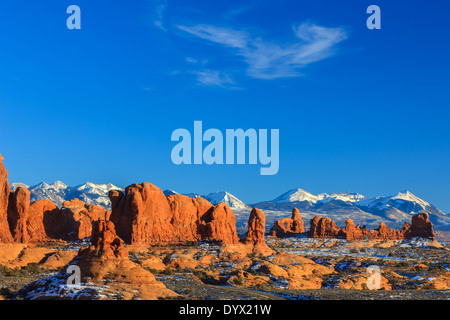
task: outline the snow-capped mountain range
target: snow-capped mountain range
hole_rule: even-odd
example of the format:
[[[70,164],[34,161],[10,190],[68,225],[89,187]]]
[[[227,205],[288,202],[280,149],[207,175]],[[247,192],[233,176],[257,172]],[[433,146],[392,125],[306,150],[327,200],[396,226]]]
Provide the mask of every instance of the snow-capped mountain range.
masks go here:
[[[346,219],[352,219],[356,223],[372,228],[377,227],[380,222],[386,222],[390,228],[401,228],[405,221],[410,222],[413,215],[424,212],[428,212],[431,220],[437,229],[446,230],[450,230],[450,217],[440,210],[431,204],[415,195],[409,191],[402,191],[395,195],[391,196],[369,198],[357,193],[335,193],[329,194],[323,193],[316,195],[310,193],[302,189],[293,189],[270,201],[261,202],[251,205],[276,215],[283,211],[287,213],[294,207],[298,207],[305,222],[317,215],[327,216],[334,220],[339,226],[344,227]]]
[[[217,192],[211,193],[207,195],[200,195],[195,193],[191,193],[183,194],[192,198],[203,197],[214,205],[219,204],[217,203],[223,202],[227,204],[230,208],[234,210],[238,209],[245,210],[249,210],[252,208],[231,194],[225,191],[221,191]],[[165,190],[164,193],[167,196],[175,194],[179,194],[172,190]]]
[[[11,186],[12,191],[21,186],[28,189],[31,193],[31,201],[42,200],[52,200],[58,207],[62,206],[63,202],[77,198],[89,204],[95,204],[100,205],[110,210],[111,204],[108,195],[109,190],[124,190],[112,184],[96,184],[88,182],[79,186],[71,187],[67,186],[62,181],[57,181],[52,184],[48,184],[44,182],[31,187],[22,183],[13,183]]]
[[[353,202],[361,200],[368,199],[366,197],[360,194],[356,193],[348,193],[350,192],[342,193],[333,193],[330,195],[323,193],[316,195],[314,195],[302,189],[293,189],[283,194],[272,201],[272,202],[279,203],[291,202],[300,201],[308,201],[312,203],[323,202],[323,203],[328,202],[334,200],[339,200],[347,202]]]
[[[266,214],[266,222],[269,227],[275,220],[289,216],[293,207],[298,207],[306,224],[316,215],[327,216],[334,220],[339,225],[343,227],[347,218],[370,228],[376,228],[380,222],[386,222],[390,228],[401,228],[405,221],[410,222],[413,214],[428,212],[436,230],[450,230],[450,217],[431,204],[408,191],[403,191],[393,196],[369,198],[357,193],[334,193],[330,194],[324,193],[314,195],[302,189],[293,189],[270,201],[265,201],[248,205],[233,195],[225,191],[215,192],[205,195],[193,193],[184,194],[190,197],[203,197],[215,205],[220,202],[224,202],[235,212],[238,228],[244,226],[251,208],[256,207],[263,210]],[[63,202],[77,198],[89,204],[97,204],[109,209],[111,207],[108,195],[109,190],[125,190],[112,184],[96,184],[88,182],[71,188],[58,180],[52,184],[42,183],[31,187],[20,183],[13,183],[10,188],[14,190],[20,186],[25,187],[31,191],[31,201],[47,199],[52,201],[60,207]],[[172,190],[164,190],[166,196],[179,193]]]

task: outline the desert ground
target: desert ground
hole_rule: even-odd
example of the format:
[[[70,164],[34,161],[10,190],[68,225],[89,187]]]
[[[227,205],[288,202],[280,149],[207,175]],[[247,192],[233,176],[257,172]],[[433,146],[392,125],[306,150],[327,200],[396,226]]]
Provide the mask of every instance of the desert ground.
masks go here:
[[[127,246],[130,260],[150,272],[169,289],[179,295],[169,299],[209,300],[214,299],[263,300],[277,300],[306,299],[310,300],[329,299],[337,300],[348,299],[393,299],[448,300],[450,296],[450,269],[449,244],[420,239],[392,241],[349,241],[338,239],[313,239],[300,236],[282,239],[267,237],[266,241],[270,249],[258,253],[236,245],[221,245],[210,242],[194,242],[183,245],[149,246]],[[78,251],[88,245],[87,241],[68,242],[60,241],[52,241],[39,245],[13,244],[0,244],[0,294],[2,299],[29,299],[20,289],[31,282],[56,275],[76,256]],[[377,290],[367,290],[367,267],[377,265],[381,271],[381,288]],[[102,299],[122,299],[113,293],[109,294],[108,283],[105,283]]]

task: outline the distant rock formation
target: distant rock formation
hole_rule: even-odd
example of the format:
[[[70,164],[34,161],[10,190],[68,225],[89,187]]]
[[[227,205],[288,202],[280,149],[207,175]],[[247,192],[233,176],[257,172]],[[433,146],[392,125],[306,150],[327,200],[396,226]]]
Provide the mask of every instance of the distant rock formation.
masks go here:
[[[247,256],[264,256],[266,257],[272,255],[274,252],[267,244],[265,240],[265,230],[266,218],[264,212],[258,208],[253,208],[249,216],[248,223],[248,230],[242,239],[239,239],[235,233],[235,227],[230,224],[235,220],[234,215],[230,216],[228,223],[228,234],[233,236],[226,241],[222,241],[223,246],[221,246],[220,253],[221,259],[229,261],[241,261],[235,265],[239,269],[242,262],[244,266],[249,261]],[[228,208],[227,204],[221,203],[223,204],[218,203],[224,208]],[[225,219],[216,219],[220,221]]]
[[[346,227],[341,230],[340,231],[340,235],[344,238],[348,240],[363,239],[369,235],[370,231],[364,227],[362,229],[359,224],[356,227],[355,225],[353,221],[354,220],[348,219],[346,221]]]
[[[361,240],[365,239],[370,240],[397,240],[410,239],[415,237],[428,238],[434,240],[435,236],[432,223],[430,222],[428,213],[422,213],[413,216],[411,226],[407,221],[401,230],[390,229],[383,221],[378,228],[374,230],[369,230],[364,227],[361,228],[359,224],[356,227],[354,223],[350,218],[346,222],[346,227],[341,229],[331,219],[318,216],[311,220],[311,224],[309,232],[309,237],[316,238],[340,238],[348,240]]]
[[[429,221],[429,213],[421,213],[413,216],[411,226],[405,225],[403,229],[405,239],[408,239],[416,237],[429,238],[435,240],[435,235],[432,222]]]
[[[281,238],[282,237],[287,237],[297,235],[305,232],[304,225],[300,212],[297,208],[293,208],[291,218],[285,218],[280,220],[276,220],[272,228],[270,229],[269,234],[273,236]]]
[[[340,230],[338,237],[343,238],[349,240],[359,240],[363,239],[378,240],[400,240],[404,238],[404,237],[401,231],[393,229],[389,229],[387,225],[383,222],[381,222],[379,227],[374,230],[369,230],[364,227],[362,229],[359,224],[356,227],[351,219],[346,220],[346,227]]]
[[[7,215],[10,190],[8,179],[8,173],[3,164],[4,157],[0,154],[0,242],[13,242],[13,238],[10,231]]]
[[[399,230],[391,229],[383,222],[381,222],[379,228],[375,230],[377,232],[375,236],[374,235],[374,239],[391,240],[400,240],[404,239],[404,236]]]
[[[264,243],[265,245],[265,223],[266,219],[264,214],[262,210],[255,208],[251,211],[248,222],[248,230],[244,237],[241,241],[245,244],[252,244],[254,245]]]
[[[327,217],[317,216],[310,220],[310,224],[309,237],[314,238],[337,238],[341,229],[336,225],[336,223]]]
[[[124,193],[114,190],[109,193],[112,206],[111,221],[115,223],[118,235],[127,243],[135,245],[148,244],[153,245],[175,243],[199,240],[213,240],[225,243],[235,243],[239,241],[236,230],[236,220],[234,214],[226,204],[220,203],[214,206],[206,200],[200,197],[194,199],[181,195],[171,195],[166,197],[161,189],[147,182],[140,184],[134,184],[126,188]]]
[[[114,225],[111,221],[98,221],[94,223],[93,234],[91,238],[91,245],[87,248],[81,249],[76,257],[57,274],[51,277],[39,280],[29,284],[18,291],[17,297],[23,299],[141,299],[145,300],[178,297],[176,293],[166,288],[164,284],[156,280],[153,274],[129,260],[128,252],[123,245],[123,240],[117,237]],[[79,266],[80,274],[80,282],[76,290],[70,290],[70,277],[72,273],[68,271],[71,266]]]

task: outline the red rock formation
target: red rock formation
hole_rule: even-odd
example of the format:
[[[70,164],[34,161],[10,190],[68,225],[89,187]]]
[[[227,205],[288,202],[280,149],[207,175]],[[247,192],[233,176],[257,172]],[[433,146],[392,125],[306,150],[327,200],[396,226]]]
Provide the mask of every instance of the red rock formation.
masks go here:
[[[338,227],[334,221],[327,217],[317,216],[310,220],[310,224],[309,237],[316,238],[337,238],[339,233],[341,229]]]
[[[202,240],[210,240],[219,241],[224,244],[234,244],[239,242],[239,238],[236,231],[236,219],[233,212],[231,210],[225,203],[220,203],[208,210],[201,218],[199,226],[199,230],[200,236]]]
[[[293,220],[293,224],[292,231],[294,233],[303,233],[305,232],[304,223],[301,216],[300,212],[297,208],[293,208],[292,215],[291,219]]]
[[[275,221],[273,227],[269,230],[270,235],[278,237],[284,237],[293,236],[297,234],[303,233],[305,232],[304,225],[300,212],[297,208],[293,208],[292,214],[291,218],[283,218],[285,219]]]
[[[365,239],[372,240],[398,240],[409,239],[415,237],[429,238],[434,240],[435,236],[432,223],[430,222],[428,213],[422,213],[412,217],[412,225],[406,222],[401,230],[390,229],[384,222],[381,222],[379,228],[373,230],[369,230],[364,227],[362,229],[358,223],[357,227],[351,219],[346,220],[346,228],[340,229],[331,219],[318,216],[311,220],[311,225],[309,233],[309,237],[320,238],[342,238],[348,240],[361,240]]]
[[[381,222],[379,228],[374,231],[378,232],[374,235],[372,239],[383,240],[401,240],[404,238],[400,231],[398,230],[393,229],[389,229],[387,225],[383,222]]]
[[[93,234],[91,238],[91,246],[80,251],[78,255],[79,260],[78,264],[82,272],[82,276],[87,277],[92,277],[96,279],[101,279],[105,277],[109,271],[108,269],[114,268],[115,263],[111,264],[103,263],[100,261],[104,259],[107,263],[110,258],[112,262],[117,259],[121,260],[128,259],[128,253],[123,244],[123,240],[117,237],[114,224],[110,221],[98,221],[93,223],[94,227],[93,230]]]
[[[7,215],[9,195],[10,193],[10,188],[8,180],[8,173],[3,164],[3,158],[0,153],[0,242],[13,242],[13,238],[10,231],[8,221]]]
[[[70,241],[79,240],[91,236],[92,232],[92,227],[93,221],[102,220],[107,220],[109,217],[109,212],[101,206],[86,204],[79,199],[63,202],[63,207],[60,209],[52,202],[48,200],[41,200],[33,202],[30,206],[28,212],[28,216],[26,222],[26,229],[29,236],[29,241],[36,242],[52,239],[60,239]]]
[[[416,237],[435,239],[435,233],[434,235],[433,225],[431,221],[429,221],[429,213],[422,213],[416,215],[412,217],[412,222],[410,226],[405,225],[402,230],[404,234],[405,239],[410,239]]]
[[[110,190],[109,193],[109,197],[111,204],[111,215],[110,220],[114,223],[116,227],[117,235],[121,238],[127,243],[131,243],[131,234],[132,216],[125,212],[125,206],[126,198],[123,192],[116,190]]]
[[[93,221],[104,220],[107,218],[107,211],[102,206],[87,204],[78,199],[72,199],[74,200],[64,202],[60,214],[54,217],[56,219],[60,219],[60,223],[63,227],[62,234],[58,235],[65,240],[77,240],[92,236],[92,225]]]
[[[359,224],[356,227],[355,225],[353,221],[354,220],[348,219],[346,221],[346,226],[343,230],[342,228],[339,235],[348,240],[364,239],[368,234],[369,233],[367,229],[363,228],[361,228]]]
[[[132,262],[128,256],[128,252],[123,245],[123,241],[116,235],[114,224],[110,221],[101,220],[94,223],[91,245],[87,248],[81,249],[76,257],[57,274],[48,278],[41,279],[26,286],[17,292],[17,296],[23,299],[117,299],[128,300],[135,299],[143,300],[179,297],[176,293],[166,288],[164,284],[156,280],[153,274]],[[73,266],[79,267],[80,277],[77,291],[68,290],[69,277],[72,273],[68,269]]]
[[[145,181],[143,184],[135,184],[127,187],[124,194],[118,190],[110,191],[109,195],[112,205],[111,221],[116,225],[117,233],[126,243],[139,245],[144,244],[156,245],[201,240],[216,240],[226,243],[235,243],[239,241],[236,230],[236,219],[230,208],[224,204],[213,205],[203,198],[192,199],[186,196],[178,195],[165,196],[161,189]]]
[[[259,209],[255,208],[251,211],[248,222],[248,230],[244,237],[241,241],[245,244],[250,244],[257,245],[255,244],[265,243],[265,223],[266,219],[263,211]]]
[[[14,240],[14,241],[22,243],[28,243],[29,237],[27,230],[27,226],[28,214],[30,203],[30,192],[27,188],[19,187],[15,192],[11,192],[9,196],[8,210],[7,212],[9,227]]]
[[[110,221],[98,221],[94,223],[93,234],[91,238],[91,246],[81,250],[75,260],[80,268],[82,277],[88,277],[95,282],[114,285],[129,292],[132,291],[141,299],[154,299],[164,297],[174,297],[179,296],[166,288],[163,283],[156,281],[155,277],[149,272],[129,260],[128,256],[128,252],[123,245],[123,240],[117,237],[114,224]]]
[[[60,209],[50,200],[39,200],[32,203],[29,208],[27,223],[27,232],[31,242],[37,242],[50,239],[57,239],[64,238],[65,229],[61,223],[62,218]]]
[[[201,240],[201,236],[198,231],[200,221],[207,211],[213,207],[211,203],[205,199],[200,197],[196,198],[191,198],[186,195],[169,195],[167,198],[171,209],[172,215],[171,223],[173,227],[173,241],[180,242]]]
[[[113,204],[112,209],[111,220],[118,226],[117,231],[120,237],[128,243],[135,244],[164,244],[172,242],[173,238],[173,226],[171,225],[172,215],[171,209],[167,200],[161,189],[147,182],[140,184],[134,184],[126,188],[124,196],[117,192],[109,192],[112,197],[111,201]]]

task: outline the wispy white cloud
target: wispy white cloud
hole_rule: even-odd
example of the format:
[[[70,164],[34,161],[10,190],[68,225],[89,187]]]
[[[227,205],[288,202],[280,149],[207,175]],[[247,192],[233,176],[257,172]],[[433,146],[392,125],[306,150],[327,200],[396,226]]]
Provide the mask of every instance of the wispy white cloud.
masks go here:
[[[345,40],[348,36],[347,32],[342,28],[329,28],[310,23],[304,23],[293,28],[294,35],[296,36],[296,41],[288,43],[281,44],[265,40],[259,37],[255,37],[244,31],[227,28],[222,28],[211,25],[200,24],[193,26],[177,26],[177,28],[194,36],[212,43],[218,44],[231,49],[232,53],[242,58],[247,63],[248,67],[246,71],[249,76],[260,79],[273,79],[287,77],[296,77],[301,75],[300,70],[309,64],[333,56],[335,45]]]
[[[248,34],[242,31],[231,29],[225,28],[221,28],[210,25],[201,24],[191,27],[183,26],[179,25],[177,28],[184,31],[203,39],[212,42],[218,43],[228,47],[237,48],[245,48],[248,44],[249,38]]]
[[[199,59],[191,57],[187,57],[186,56],[185,61],[191,64],[204,65],[206,65],[209,61],[205,59]]]
[[[194,58],[190,57],[186,57],[185,60],[187,62],[194,64],[198,63],[198,60]]]
[[[214,70],[205,69],[205,70],[196,71],[192,71],[191,73],[196,75],[197,77],[197,81],[201,84],[208,86],[210,86],[223,87],[221,88],[233,86],[235,83],[228,74],[225,73],[220,71]]]
[[[154,26],[164,31],[168,31],[164,24],[165,15],[168,5],[168,1],[166,0],[152,0],[153,10],[153,14],[150,16],[153,21]]]

